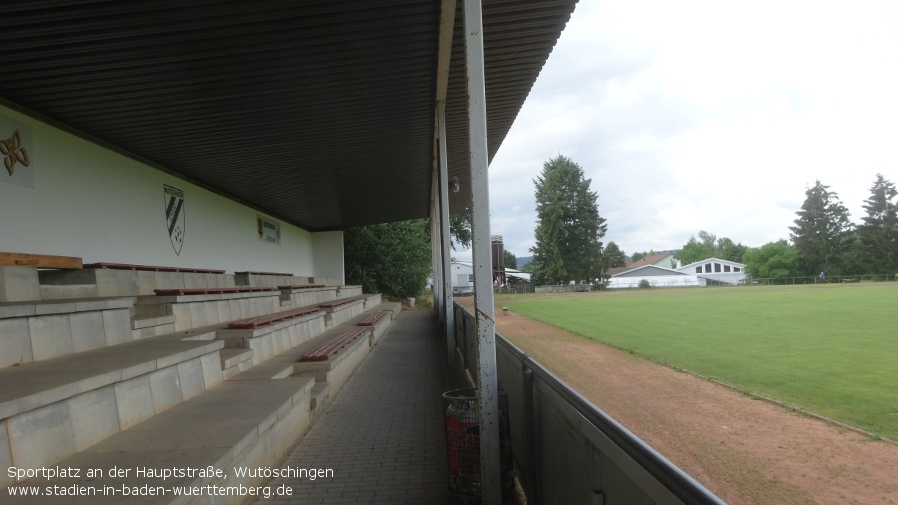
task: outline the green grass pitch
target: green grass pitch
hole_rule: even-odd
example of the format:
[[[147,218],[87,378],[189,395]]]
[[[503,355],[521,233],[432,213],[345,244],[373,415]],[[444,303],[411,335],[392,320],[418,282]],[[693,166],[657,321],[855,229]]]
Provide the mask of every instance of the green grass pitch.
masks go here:
[[[767,396],[898,441],[898,283],[872,283],[868,284],[783,287],[700,288],[606,292],[580,297],[563,297],[543,299],[511,298],[501,301],[509,309],[603,343],[671,364],[727,383],[746,392]]]

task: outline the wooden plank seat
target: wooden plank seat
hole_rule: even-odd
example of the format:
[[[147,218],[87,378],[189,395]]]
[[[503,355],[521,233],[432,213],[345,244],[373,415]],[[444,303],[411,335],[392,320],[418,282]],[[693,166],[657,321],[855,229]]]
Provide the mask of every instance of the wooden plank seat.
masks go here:
[[[316,284],[314,285],[287,285],[277,286],[278,289],[284,290],[289,289],[293,290],[300,289],[323,288],[328,286],[320,284]]]
[[[4,252],[0,252],[0,266],[26,266],[40,268],[63,269],[82,269],[82,258],[76,257],[32,254]]]
[[[291,277],[295,275],[291,273],[282,273],[268,272],[246,271],[241,272],[235,272],[235,275],[254,275],[263,276],[261,275],[270,276],[284,276]]]
[[[299,317],[317,312],[321,309],[317,307],[301,307],[293,309],[232,322],[228,324],[228,327],[234,329],[255,329],[261,326]]]
[[[225,270],[208,269],[173,267],[134,264],[111,263],[98,262],[99,263],[84,264],[82,268],[106,269],[146,271],[169,272],[201,273],[218,274],[224,274]]]
[[[274,287],[255,287],[243,286],[245,287],[223,288],[194,288],[154,289],[155,294],[159,296],[182,296],[191,295],[220,294],[277,291]]]
[[[300,361],[325,361],[345,347],[361,337],[367,334],[369,328],[361,326],[356,326],[340,333],[333,338],[313,349],[302,356]]]
[[[357,324],[359,326],[373,326],[386,317],[391,313],[388,311],[379,311],[369,315],[360,320]]]
[[[347,298],[342,298],[325,302],[323,302],[318,305],[320,308],[331,309],[339,307],[359,300],[359,298],[355,297],[345,297]]]

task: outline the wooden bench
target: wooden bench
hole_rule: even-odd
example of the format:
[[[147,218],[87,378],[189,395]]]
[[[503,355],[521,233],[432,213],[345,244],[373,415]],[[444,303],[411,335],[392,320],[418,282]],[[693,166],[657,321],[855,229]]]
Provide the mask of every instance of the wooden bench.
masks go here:
[[[279,312],[232,322],[228,324],[228,327],[234,329],[255,329],[261,326],[270,324],[314,313],[319,311],[319,307],[302,307]]]
[[[359,326],[373,326],[386,317],[390,314],[390,312],[384,311],[378,311],[378,312],[371,314],[360,320],[357,324]]]
[[[856,279],[854,278],[843,278],[842,281],[844,283],[852,283],[856,282]]]
[[[0,252],[0,266],[21,266],[41,268],[66,269],[82,269],[82,259],[79,257],[74,257],[46,255]]]
[[[326,342],[313,349],[307,353],[303,354],[300,361],[325,361],[356,340],[369,332],[369,327],[357,326],[342,332]]]
[[[321,288],[328,287],[325,285],[321,285],[315,284],[317,285],[291,285],[277,286],[278,289],[284,290],[291,289],[289,290],[304,289],[317,288]]]
[[[240,272],[235,272],[235,275],[254,275],[263,276],[261,275],[268,276],[281,276],[292,277],[295,275],[291,273],[282,273],[268,272],[246,271]]]
[[[331,309],[354,302],[359,299],[356,297],[349,297],[323,302],[318,305],[320,308]]]
[[[194,295],[217,294],[245,293],[250,292],[265,292],[278,291],[274,287],[236,287],[234,288],[196,288],[158,289],[154,290],[155,294],[159,296],[179,296]]]
[[[99,263],[84,264],[82,268],[103,269],[130,270],[139,271],[170,272],[200,273],[217,274],[224,274],[225,270],[190,268],[158,266],[134,264],[110,263],[99,262]]]

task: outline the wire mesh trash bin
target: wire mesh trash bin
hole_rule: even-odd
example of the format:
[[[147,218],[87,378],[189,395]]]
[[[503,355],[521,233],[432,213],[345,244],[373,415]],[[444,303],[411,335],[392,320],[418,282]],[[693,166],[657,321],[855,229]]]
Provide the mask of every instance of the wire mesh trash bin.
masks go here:
[[[449,487],[452,496],[467,502],[479,502],[481,498],[479,408],[476,388],[465,388],[445,392],[443,396],[449,475]],[[507,391],[499,390],[499,423],[501,482],[503,495],[514,491],[514,479],[507,399]]]

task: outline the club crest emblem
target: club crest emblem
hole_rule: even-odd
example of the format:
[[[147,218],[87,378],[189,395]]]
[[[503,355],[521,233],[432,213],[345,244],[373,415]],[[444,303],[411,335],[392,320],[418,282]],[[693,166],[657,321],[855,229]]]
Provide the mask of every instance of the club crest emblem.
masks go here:
[[[171,243],[177,255],[179,255],[184,241],[185,225],[184,195],[183,191],[164,184],[164,205],[167,228]]]
[[[6,168],[11,176],[14,175],[16,165],[19,164],[28,167],[30,163],[28,153],[22,145],[20,134],[17,128],[9,139],[0,139],[0,152],[4,157],[4,161]]]

